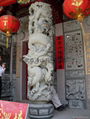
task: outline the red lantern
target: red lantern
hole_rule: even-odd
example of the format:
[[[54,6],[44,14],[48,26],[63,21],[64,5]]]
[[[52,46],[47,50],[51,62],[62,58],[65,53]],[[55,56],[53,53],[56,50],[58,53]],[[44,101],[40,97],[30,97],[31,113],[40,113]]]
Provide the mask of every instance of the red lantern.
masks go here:
[[[17,0],[0,0],[0,6],[7,6],[13,4],[17,2]]]
[[[68,17],[79,20],[80,21],[82,21],[85,16],[85,14],[84,13],[87,8],[88,4],[88,0],[65,0],[63,4],[63,8],[64,12]]]
[[[5,16],[1,16],[0,19],[0,30],[4,32],[5,32],[7,37],[11,36],[11,34],[17,32],[19,28],[20,24],[20,21],[16,18],[14,16],[8,15],[3,15]],[[8,40],[8,39],[7,38],[7,40]]]
[[[86,16],[90,15],[90,0],[88,2],[87,10],[86,8],[85,12],[85,16]]]

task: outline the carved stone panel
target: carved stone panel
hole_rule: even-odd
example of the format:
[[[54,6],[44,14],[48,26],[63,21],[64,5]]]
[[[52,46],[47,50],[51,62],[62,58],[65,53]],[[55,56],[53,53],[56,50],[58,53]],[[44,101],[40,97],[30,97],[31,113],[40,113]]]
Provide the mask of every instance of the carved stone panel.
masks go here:
[[[82,80],[77,79],[79,80],[67,80],[66,83],[66,98],[69,99],[75,99],[84,100],[85,98],[85,86],[83,78]]]
[[[80,100],[69,100],[70,109],[71,108],[83,108],[85,106],[85,102]]]
[[[73,21],[64,22],[64,32],[68,32],[80,29],[80,23],[76,20],[71,20]],[[73,26],[73,27],[72,28],[72,26]]]
[[[65,56],[66,70],[70,70],[83,69],[84,68],[83,53],[83,47],[82,36],[81,31],[73,31],[75,32],[65,33],[65,50],[66,48],[65,52]]]
[[[70,21],[64,24],[64,31],[65,35],[64,33],[65,39],[65,72],[66,88],[66,99],[68,100],[69,104],[70,107],[73,108],[83,108],[85,103],[86,96],[85,87],[85,71],[84,54],[84,47],[82,33],[80,29],[80,27],[79,23],[75,21],[71,21],[70,23]],[[73,29],[72,27],[73,25]]]
[[[15,90],[16,86],[15,83],[16,85],[15,80],[16,80],[14,74],[13,77],[12,81],[10,81],[10,75],[9,74],[5,74],[4,76],[3,74],[2,81],[2,86],[1,99],[4,100],[15,100]]]
[[[85,72],[82,68],[82,70],[67,70],[65,76],[66,74],[66,78],[69,79],[77,78],[81,78],[85,77]]]

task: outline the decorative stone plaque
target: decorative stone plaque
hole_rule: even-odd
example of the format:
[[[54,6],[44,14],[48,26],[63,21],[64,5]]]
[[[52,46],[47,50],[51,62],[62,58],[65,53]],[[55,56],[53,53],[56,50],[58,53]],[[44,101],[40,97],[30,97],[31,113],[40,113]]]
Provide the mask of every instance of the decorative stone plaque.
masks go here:
[[[83,41],[82,32],[81,32],[79,23],[77,21],[73,20],[74,21],[65,22],[64,24],[64,28],[65,44],[65,72],[66,88],[66,100],[67,98],[69,102],[69,106],[72,108],[84,108],[85,100],[86,99],[85,94],[85,71],[84,50],[84,45]]]

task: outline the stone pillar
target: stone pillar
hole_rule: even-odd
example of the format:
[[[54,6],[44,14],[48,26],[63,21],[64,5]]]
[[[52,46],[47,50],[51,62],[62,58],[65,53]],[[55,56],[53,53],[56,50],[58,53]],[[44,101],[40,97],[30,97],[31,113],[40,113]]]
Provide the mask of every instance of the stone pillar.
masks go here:
[[[54,75],[53,68],[53,44],[54,32],[54,28],[52,20],[52,10],[49,4],[41,2],[35,2],[30,6],[29,11],[30,16],[29,17],[29,31],[28,54],[24,56],[24,61],[27,63],[28,67],[28,89],[27,94],[28,98],[30,101],[30,119],[32,118],[35,119],[50,119],[53,115],[53,111],[54,109],[52,104],[50,104],[50,102],[52,98],[51,94],[52,90],[51,91],[51,86],[53,83],[53,73]]]

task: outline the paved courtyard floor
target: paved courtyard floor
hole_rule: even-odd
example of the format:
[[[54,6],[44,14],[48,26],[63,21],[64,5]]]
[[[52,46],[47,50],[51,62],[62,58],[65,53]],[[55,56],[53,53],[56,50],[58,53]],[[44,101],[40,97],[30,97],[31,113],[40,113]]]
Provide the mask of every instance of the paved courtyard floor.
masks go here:
[[[51,119],[90,119],[90,110],[88,109],[67,109],[63,111],[55,111],[54,113],[54,117]]]

